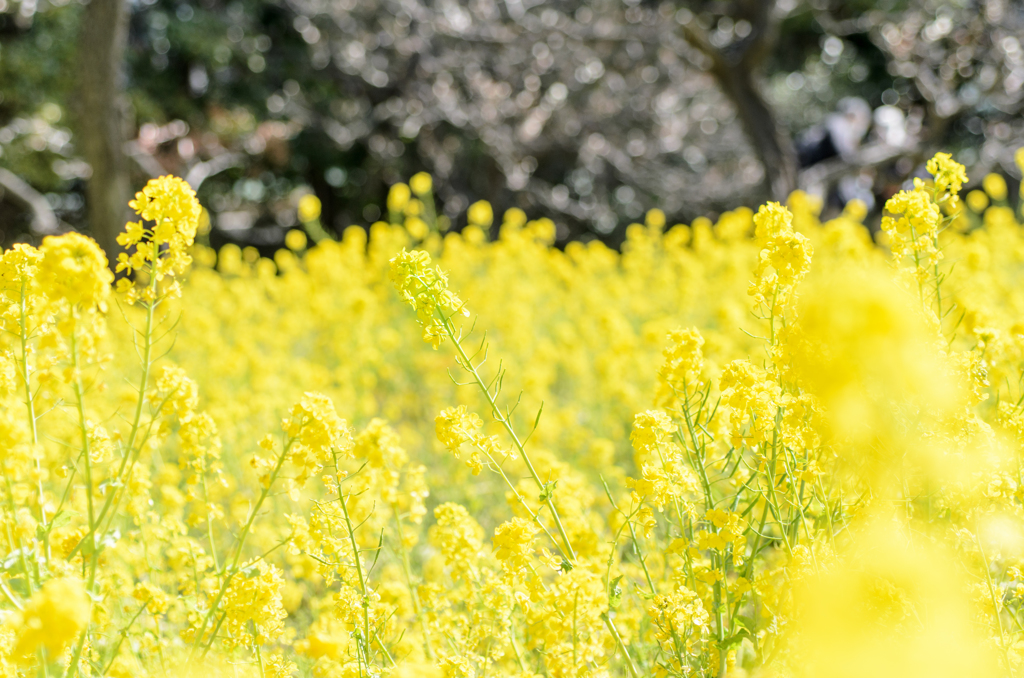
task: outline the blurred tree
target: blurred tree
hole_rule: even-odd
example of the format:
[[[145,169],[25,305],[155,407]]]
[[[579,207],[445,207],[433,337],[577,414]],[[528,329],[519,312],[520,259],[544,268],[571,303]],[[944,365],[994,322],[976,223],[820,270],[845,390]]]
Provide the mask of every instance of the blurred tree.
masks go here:
[[[126,157],[123,148],[125,142],[124,51],[127,35],[128,5],[126,0],[92,0],[83,8],[80,22],[77,57],[77,84],[74,107],[78,149],[92,171],[87,182],[87,206],[92,235],[108,254],[108,259],[113,262],[120,247],[116,244],[116,235],[122,231],[128,212],[127,202],[131,194]]]
[[[297,195],[314,190],[324,204],[324,224],[333,229],[378,219],[388,184],[425,169],[435,176],[441,210],[455,219],[474,199],[491,198],[499,209],[515,205],[555,218],[561,239],[599,237],[614,245],[622,236],[624,224],[656,205],[680,221],[785,194],[794,185],[829,196],[840,183],[882,198],[914,173],[923,157],[940,147],[957,152],[976,176],[994,168],[1013,175],[1010,153],[1024,138],[1020,110],[1024,72],[1024,6],[1004,0],[775,0],[693,0],[688,2],[528,0],[280,0],[142,0],[132,5],[127,56],[134,139],[128,144],[135,184],[160,171],[192,177],[213,214],[216,238],[274,247],[295,222]],[[81,227],[82,146],[59,123],[70,89],[60,73],[42,74],[32,60],[68,66],[70,55],[61,42],[77,28],[82,7],[30,0],[0,0],[0,75],[5,99],[0,102],[0,163],[48,197],[59,219]],[[872,134],[850,151],[798,171],[792,139],[807,128],[830,124],[842,98],[854,96],[866,100],[874,111]]]
[[[766,100],[761,83],[757,80],[774,51],[778,37],[781,14],[772,0],[741,0],[733,4],[727,15],[734,28],[738,24],[743,26],[731,41],[716,41],[723,44],[716,46],[713,39],[686,9],[677,14],[685,38],[710,59],[710,69],[721,87],[737,109],[744,128],[762,166],[771,169],[765,176],[771,196],[777,200],[785,200],[797,186],[797,155],[789,134],[780,124],[771,104]]]

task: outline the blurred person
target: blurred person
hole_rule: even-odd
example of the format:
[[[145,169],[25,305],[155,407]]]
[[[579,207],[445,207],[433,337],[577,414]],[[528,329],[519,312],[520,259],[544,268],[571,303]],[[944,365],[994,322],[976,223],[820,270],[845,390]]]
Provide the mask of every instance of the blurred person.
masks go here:
[[[867,101],[858,97],[845,97],[838,102],[836,111],[827,116],[823,124],[814,126],[799,136],[796,142],[798,161],[801,168],[805,168],[837,156],[847,160],[852,159],[869,130],[872,122],[872,111]]]

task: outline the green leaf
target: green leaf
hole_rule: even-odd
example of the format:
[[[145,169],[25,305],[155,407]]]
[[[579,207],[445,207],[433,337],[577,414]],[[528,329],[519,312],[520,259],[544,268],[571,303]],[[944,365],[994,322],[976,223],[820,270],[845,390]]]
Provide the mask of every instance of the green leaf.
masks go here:
[[[79,513],[73,510],[61,510],[52,519],[46,529],[47,534],[48,533],[55,529],[58,529],[68,524],[74,517],[79,515]]]
[[[614,609],[618,607],[621,603],[622,597],[622,590],[620,582],[624,576],[620,575],[613,580],[610,584],[609,591],[609,608]]]

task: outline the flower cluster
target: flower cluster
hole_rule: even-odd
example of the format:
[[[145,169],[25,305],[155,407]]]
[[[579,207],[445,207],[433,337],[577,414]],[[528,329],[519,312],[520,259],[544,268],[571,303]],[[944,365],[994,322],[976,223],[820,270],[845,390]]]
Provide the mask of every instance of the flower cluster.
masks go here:
[[[45,282],[48,297],[55,301],[62,301],[82,310],[102,309],[110,296],[110,284],[113,280],[105,254],[93,240],[80,234],[72,232],[61,236],[46,236],[39,250],[38,277],[40,283]]]
[[[510,575],[517,575],[529,567],[534,553],[533,540],[534,536],[538,530],[534,524],[530,521],[518,517],[504,523],[496,528],[492,542],[495,549],[495,557],[502,562],[506,572]]]
[[[753,218],[755,226],[755,241],[761,248],[758,259],[758,264],[748,291],[757,306],[765,306],[772,315],[780,315],[783,309],[793,302],[793,289],[809,272],[813,247],[808,238],[793,230],[793,215],[788,209],[778,203],[770,202],[760,208]]]
[[[448,277],[438,268],[430,268],[431,260],[429,254],[422,250],[411,252],[404,250],[391,260],[389,277],[402,298],[415,309],[417,318],[423,328],[424,340],[433,345],[436,350],[446,338],[447,331],[446,324],[450,322],[450,316],[458,313],[468,317],[470,313],[460,298],[448,289]]]
[[[191,187],[182,179],[172,176],[163,176],[149,181],[129,204],[142,221],[128,223],[124,232],[116,240],[122,247],[135,249],[131,253],[123,252],[118,255],[117,271],[129,275],[137,271],[144,271],[148,277],[146,287],[140,290],[127,276],[118,281],[119,291],[124,292],[130,304],[140,299],[150,303],[156,299],[156,285],[166,277],[180,276],[192,262],[190,248],[194,242],[202,213],[202,209]],[[168,290],[171,294],[178,294],[179,287],[175,285]]]
[[[951,198],[955,199],[964,184],[968,182],[968,178],[965,167],[953,160],[951,154],[939,152],[926,163],[926,170],[933,176],[934,184],[934,191],[937,202],[941,203]],[[986,190],[991,192],[997,200],[1005,198],[1005,182],[1000,191],[999,184],[993,185],[993,180],[989,180]]]
[[[704,339],[696,328],[679,328],[670,332],[668,336],[669,346],[663,351],[664,363],[658,375],[659,381],[655,400],[662,407],[678,406],[680,399],[684,405],[689,396],[697,390],[704,364],[702,348],[704,344]]]
[[[921,269],[933,265],[943,258],[937,247],[937,236],[943,216],[938,205],[934,203],[928,192],[922,186],[914,189],[901,191],[887,201],[885,208],[890,215],[883,217],[882,230],[888,238],[890,248],[897,264],[905,257],[912,257]]]

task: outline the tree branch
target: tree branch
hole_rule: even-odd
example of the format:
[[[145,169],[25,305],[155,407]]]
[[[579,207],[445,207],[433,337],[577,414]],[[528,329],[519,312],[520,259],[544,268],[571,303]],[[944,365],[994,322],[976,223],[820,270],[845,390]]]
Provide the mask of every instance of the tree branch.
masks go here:
[[[0,189],[16,203],[31,211],[32,215],[31,228],[34,233],[42,235],[54,234],[59,231],[59,221],[45,197],[22,179],[8,170],[0,168]]]
[[[243,154],[226,152],[213,157],[209,160],[199,163],[190,168],[184,179],[194,190],[198,190],[203,181],[214,175],[231,168],[241,166],[246,158]]]

